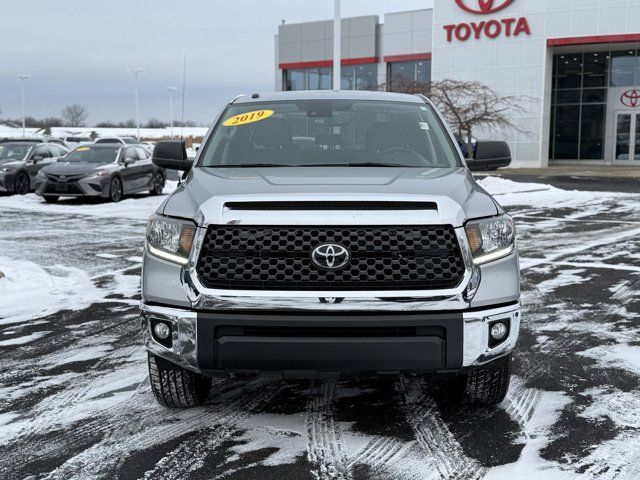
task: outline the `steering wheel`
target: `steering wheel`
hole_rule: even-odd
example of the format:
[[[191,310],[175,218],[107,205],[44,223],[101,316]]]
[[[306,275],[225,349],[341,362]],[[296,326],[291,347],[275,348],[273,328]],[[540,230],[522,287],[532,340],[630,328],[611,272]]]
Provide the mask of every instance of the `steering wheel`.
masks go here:
[[[388,153],[409,153],[419,157],[422,157],[417,152],[412,149],[407,147],[398,146],[394,147],[388,148],[380,152],[380,155],[384,155]]]

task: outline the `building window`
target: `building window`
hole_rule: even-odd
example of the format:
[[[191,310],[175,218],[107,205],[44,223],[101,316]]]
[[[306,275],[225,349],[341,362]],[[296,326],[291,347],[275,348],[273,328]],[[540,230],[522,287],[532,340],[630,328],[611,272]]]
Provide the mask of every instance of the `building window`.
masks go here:
[[[637,52],[634,50],[626,50],[624,51],[616,51],[611,53],[611,78],[610,85],[613,87],[623,87],[636,85],[638,81],[637,74],[638,65]]]
[[[388,81],[392,87],[394,83],[402,82],[404,81],[426,83],[430,82],[431,78],[431,60],[422,60],[418,61],[392,62],[388,63]]]
[[[608,52],[590,52],[592,53],[558,54],[554,56],[550,150],[550,160],[602,160],[604,156],[604,141],[607,95],[606,87],[609,83],[610,65],[614,68],[613,55]],[[611,83],[615,74],[611,70]]]
[[[298,90],[327,90],[332,88],[332,67],[321,67],[319,68],[297,69],[288,69],[283,70],[283,83],[285,91]],[[373,90],[377,89],[377,64],[364,64],[352,66],[341,66],[341,88],[345,90]]]

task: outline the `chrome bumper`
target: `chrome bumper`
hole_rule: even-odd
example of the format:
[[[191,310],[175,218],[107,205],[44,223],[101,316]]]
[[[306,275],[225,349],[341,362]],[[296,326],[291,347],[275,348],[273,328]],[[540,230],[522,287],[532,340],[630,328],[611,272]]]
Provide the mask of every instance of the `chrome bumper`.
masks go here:
[[[459,339],[447,339],[448,342],[461,341],[463,353],[461,365],[455,366],[460,369],[484,364],[510,353],[515,347],[518,339],[521,320],[521,312],[520,303],[511,306],[482,310],[463,312],[461,320],[463,336]],[[166,359],[184,368],[194,371],[199,372],[200,368],[198,362],[198,313],[192,310],[148,305],[142,302],[141,307],[141,326],[145,346],[150,352]],[[510,320],[510,333],[507,339],[494,348],[489,348],[489,324],[495,320]],[[172,347],[168,348],[155,341],[151,332],[151,318],[169,323],[172,327]],[[305,320],[305,314],[301,313],[296,321],[296,325],[303,325]],[[213,343],[210,348],[214,348]]]

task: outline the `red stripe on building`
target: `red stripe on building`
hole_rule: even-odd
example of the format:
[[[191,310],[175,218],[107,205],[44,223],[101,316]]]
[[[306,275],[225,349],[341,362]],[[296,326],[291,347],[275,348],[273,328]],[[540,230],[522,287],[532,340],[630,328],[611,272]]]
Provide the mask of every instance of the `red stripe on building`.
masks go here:
[[[640,41],[640,33],[638,34],[626,34],[606,35],[575,37],[548,39],[546,44],[549,46],[566,46],[579,45],[600,44],[617,43],[636,42]]]
[[[400,55],[385,56],[384,59],[385,62],[402,62],[409,61],[432,60],[432,53],[429,52],[427,53],[408,54]]]
[[[292,63],[279,63],[279,69],[302,69],[309,68],[330,67],[334,64],[332,60],[322,60],[320,61],[294,62]],[[364,57],[362,58],[341,59],[341,65],[344,66],[377,63],[379,58],[375,57]]]

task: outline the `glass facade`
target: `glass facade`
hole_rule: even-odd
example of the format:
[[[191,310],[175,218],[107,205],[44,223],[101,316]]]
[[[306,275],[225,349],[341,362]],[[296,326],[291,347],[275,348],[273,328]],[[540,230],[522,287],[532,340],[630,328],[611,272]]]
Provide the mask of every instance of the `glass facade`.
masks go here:
[[[428,83],[431,79],[431,60],[422,60],[418,61],[394,62],[388,63],[388,79],[393,85],[393,82],[398,80],[415,81],[422,83]]]
[[[612,52],[590,52],[592,53],[558,54],[554,56],[550,153],[550,160],[603,160],[607,94],[607,87],[614,82],[614,65],[618,66],[618,71],[615,76],[615,81],[635,81],[630,78],[623,79],[622,75],[628,75],[628,69],[622,74],[621,63],[615,64]]]
[[[328,90],[332,88],[332,73],[333,69],[330,67],[320,67],[316,68],[294,69],[283,70],[283,76],[284,90],[288,91],[295,90]],[[361,64],[363,65],[341,66],[341,88],[345,90],[376,90],[378,86],[377,83],[377,64]]]

